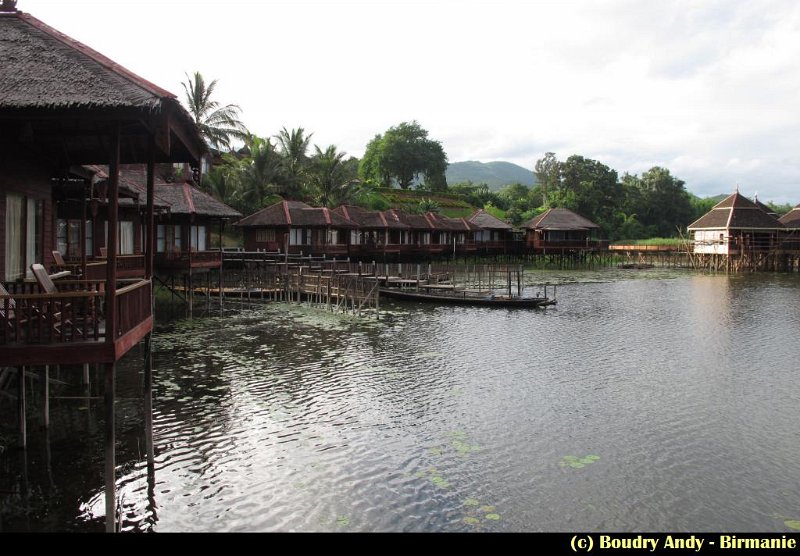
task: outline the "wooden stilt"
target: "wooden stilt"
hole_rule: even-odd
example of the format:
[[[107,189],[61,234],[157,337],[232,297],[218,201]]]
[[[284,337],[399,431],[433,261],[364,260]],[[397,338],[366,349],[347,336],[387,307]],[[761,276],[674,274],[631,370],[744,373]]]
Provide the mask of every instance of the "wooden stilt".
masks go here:
[[[24,449],[27,447],[26,412],[26,399],[25,376],[25,367],[18,367],[18,408],[19,430],[20,434],[19,439],[19,446]]]
[[[105,364],[105,425],[106,429],[105,440],[105,499],[106,521],[106,532],[116,532],[117,528],[116,509],[115,456],[115,363]]]
[[[44,427],[49,429],[50,419],[50,399],[49,384],[50,380],[49,365],[46,364],[44,374],[44,408],[43,412],[44,422]]]

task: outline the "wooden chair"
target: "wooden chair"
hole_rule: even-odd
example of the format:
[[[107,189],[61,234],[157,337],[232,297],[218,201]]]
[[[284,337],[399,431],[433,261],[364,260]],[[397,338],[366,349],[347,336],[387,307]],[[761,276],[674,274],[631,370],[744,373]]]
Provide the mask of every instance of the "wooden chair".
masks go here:
[[[53,301],[46,304],[42,311],[42,318],[49,318],[52,324],[53,332],[61,336],[64,324],[78,335],[82,335],[82,331],[78,328],[74,326],[70,316],[72,312],[72,303],[61,301]],[[33,263],[30,268],[41,290],[47,294],[58,294],[59,290],[42,264],[37,263]]]
[[[74,274],[71,269],[65,262],[60,252],[56,250],[52,251],[52,255],[54,262],[53,268],[55,272],[51,276],[55,278],[60,278],[70,276]]]
[[[99,257],[104,259],[107,258],[107,248],[105,247],[100,247],[99,249],[100,253]]]

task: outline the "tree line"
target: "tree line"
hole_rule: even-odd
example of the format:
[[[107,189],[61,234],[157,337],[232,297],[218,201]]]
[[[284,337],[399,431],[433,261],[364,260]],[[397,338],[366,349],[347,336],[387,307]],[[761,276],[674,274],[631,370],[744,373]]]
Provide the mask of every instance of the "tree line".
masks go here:
[[[221,106],[212,98],[216,80],[206,86],[201,74],[195,73],[184,85],[187,106],[209,146],[222,152],[218,162],[204,178],[202,185],[212,195],[247,215],[282,199],[302,200],[317,206],[331,207],[351,203],[378,210],[389,208],[379,189],[388,187],[411,188],[461,199],[475,207],[484,208],[517,226],[550,208],[563,207],[585,216],[599,225],[605,238],[613,240],[676,236],[715,204],[715,199],[701,199],[687,192],[684,181],[672,175],[668,169],[656,165],[640,175],[625,173],[620,177],[617,171],[596,160],[575,154],[562,161],[551,151],[535,162],[534,168],[537,184],[531,187],[520,184],[508,185],[496,193],[483,184],[463,183],[447,185],[445,176],[448,160],[440,142],[430,138],[418,122],[403,122],[374,137],[368,144],[361,160],[339,151],[335,145],[310,147],[313,134],[307,134],[303,128],[283,129],[271,138],[251,135],[239,119],[239,106],[233,105]],[[437,203],[421,202],[420,207],[437,210]],[[245,145],[237,150],[232,149],[232,141],[239,139]]]

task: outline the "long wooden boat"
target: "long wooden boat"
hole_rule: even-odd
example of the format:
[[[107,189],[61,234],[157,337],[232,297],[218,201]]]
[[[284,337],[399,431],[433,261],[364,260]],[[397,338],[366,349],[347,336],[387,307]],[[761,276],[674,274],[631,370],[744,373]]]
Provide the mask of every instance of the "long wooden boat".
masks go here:
[[[442,304],[480,306],[530,308],[543,307],[556,304],[556,300],[545,297],[519,297],[503,295],[472,295],[467,292],[449,292],[445,294],[435,293],[425,293],[394,288],[380,288],[380,295],[389,298],[408,301],[429,302]]]

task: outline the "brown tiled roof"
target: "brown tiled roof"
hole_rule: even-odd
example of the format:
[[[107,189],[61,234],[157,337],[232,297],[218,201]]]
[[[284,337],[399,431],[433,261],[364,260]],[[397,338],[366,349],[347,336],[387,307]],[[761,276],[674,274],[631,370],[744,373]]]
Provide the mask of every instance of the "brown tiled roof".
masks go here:
[[[559,230],[572,230],[599,229],[599,226],[586,218],[575,213],[569,209],[561,208],[552,208],[526,223],[524,227],[528,229]]]
[[[792,229],[800,229],[800,204],[795,207],[789,212],[778,220],[787,228]]]
[[[361,207],[350,205],[342,205],[332,210],[357,224],[360,228],[369,229],[406,229],[407,227],[391,216],[379,211],[372,211]]]
[[[395,209],[391,209],[386,213],[391,213],[397,220],[413,230],[431,230],[435,229],[424,215],[419,215],[411,214],[401,210]]]
[[[767,229],[772,230],[785,228],[782,223],[762,210],[757,204],[743,196],[737,191],[716,205],[703,216],[688,226],[688,230],[709,229]]]
[[[482,209],[477,210],[468,220],[474,224],[478,225],[481,229],[490,230],[511,230],[513,227],[509,224],[501,220]]]
[[[229,219],[242,217],[239,212],[204,192],[188,182],[171,183],[167,182],[160,176],[156,175],[154,181],[154,203],[156,207],[169,209],[171,214],[191,214],[216,218]],[[134,191],[138,194],[138,205],[145,206],[147,197],[146,176],[146,165],[140,164],[120,165],[120,185]],[[97,175],[103,179],[107,179],[108,168],[104,166],[88,166],[87,168],[97,171]],[[120,201],[121,206],[132,205],[137,203]]]
[[[169,204],[171,214],[195,215],[225,219],[239,218],[242,214],[187,182],[179,183],[155,183],[155,194]]]
[[[436,229],[441,229],[451,231],[472,231],[481,230],[478,226],[469,222],[463,218],[451,218],[430,212],[425,215],[426,217]]]
[[[235,225],[245,227],[286,227],[291,226],[304,227],[328,227],[351,228],[358,227],[355,223],[328,208],[317,208],[298,201],[288,201],[284,200],[261,210],[238,221]]]

